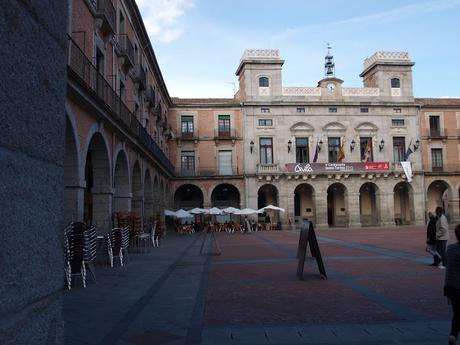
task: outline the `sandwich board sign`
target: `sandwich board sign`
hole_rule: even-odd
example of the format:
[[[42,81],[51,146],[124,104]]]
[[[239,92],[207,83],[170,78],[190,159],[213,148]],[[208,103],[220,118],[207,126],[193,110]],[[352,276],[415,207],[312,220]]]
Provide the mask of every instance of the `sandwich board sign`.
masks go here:
[[[320,275],[323,279],[327,279],[327,275],[325,269],[322,259],[318,242],[314,230],[313,223],[304,219],[301,230],[299,241],[297,254],[298,262],[297,272],[297,276],[301,281],[303,278],[304,266],[305,262],[307,247],[309,244],[312,257],[316,260]]]

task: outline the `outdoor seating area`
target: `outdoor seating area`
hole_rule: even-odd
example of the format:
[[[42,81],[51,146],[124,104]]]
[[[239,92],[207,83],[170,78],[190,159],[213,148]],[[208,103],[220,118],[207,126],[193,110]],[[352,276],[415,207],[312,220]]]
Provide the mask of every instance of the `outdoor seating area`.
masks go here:
[[[87,272],[91,273],[94,282],[96,283],[96,278],[95,265],[110,265],[111,268],[118,263],[122,268],[129,259],[129,253],[146,253],[152,248],[160,246],[160,241],[164,234],[162,228],[159,216],[152,216],[143,221],[141,217],[134,212],[121,213],[120,211],[113,214],[113,222],[114,226],[107,234],[98,234],[96,226],[89,226],[82,222],[72,222],[64,229],[65,276],[67,288],[71,290],[74,278],[81,277],[83,287],[86,288],[87,282]]]

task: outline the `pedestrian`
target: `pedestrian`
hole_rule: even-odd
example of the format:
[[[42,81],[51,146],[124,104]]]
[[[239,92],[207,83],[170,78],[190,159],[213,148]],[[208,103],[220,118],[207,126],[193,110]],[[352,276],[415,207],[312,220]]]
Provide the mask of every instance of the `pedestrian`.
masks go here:
[[[441,269],[445,269],[445,258],[447,243],[449,238],[448,223],[446,216],[443,213],[443,207],[436,207],[436,214],[438,218],[436,224],[436,231],[437,251],[441,256],[441,261],[437,267]]]
[[[448,298],[448,303],[452,305],[453,314],[449,339],[449,344],[451,345],[456,344],[460,329],[460,223],[455,228],[455,234],[457,241],[457,243],[449,245],[446,255],[446,270],[444,290],[444,295]]]
[[[432,266],[438,266],[441,260],[441,255],[437,252],[436,247],[437,249],[436,232],[436,226],[437,218],[432,212],[428,212],[428,216],[429,220],[427,226],[427,230],[426,251],[429,253],[433,256],[433,263],[429,264]]]

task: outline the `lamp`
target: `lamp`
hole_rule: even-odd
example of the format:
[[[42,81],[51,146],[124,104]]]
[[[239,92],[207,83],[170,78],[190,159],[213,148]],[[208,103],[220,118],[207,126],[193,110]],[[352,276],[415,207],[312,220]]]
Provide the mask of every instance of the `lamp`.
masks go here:
[[[417,139],[414,145],[414,151],[415,151],[419,148],[420,144],[420,141],[421,140]]]
[[[353,139],[350,144],[350,152],[354,152],[353,151],[355,147],[355,142]]]
[[[288,152],[289,154],[292,146],[292,142],[290,139],[288,142],[287,150],[288,148]]]
[[[379,147],[379,151],[382,151],[384,147],[385,142],[384,142],[383,138],[380,142]]]
[[[254,147],[254,143],[251,139],[250,146],[250,152],[252,155]]]
[[[323,144],[323,142],[321,139],[318,143],[318,152],[321,151],[321,148]]]

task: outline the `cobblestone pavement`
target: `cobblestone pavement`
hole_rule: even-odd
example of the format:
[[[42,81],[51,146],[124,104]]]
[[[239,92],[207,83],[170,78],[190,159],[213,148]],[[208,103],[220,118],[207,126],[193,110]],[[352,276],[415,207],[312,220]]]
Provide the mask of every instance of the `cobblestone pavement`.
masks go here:
[[[432,260],[424,251],[425,229],[412,227],[388,228],[328,230],[316,231],[329,280],[320,279],[314,259],[307,258],[303,280],[298,280],[295,275],[297,266],[296,254],[299,232],[293,231],[259,232],[247,234],[215,234],[222,253],[215,257],[212,241],[207,238],[204,248],[208,255],[199,255],[205,235],[182,236],[168,235],[162,247],[153,249],[146,253],[130,253],[127,265],[123,267],[96,266],[97,284],[91,283],[84,290],[78,280],[71,291],[65,291],[64,315],[66,344],[135,345],[162,344],[177,345],[276,344],[285,345],[309,344],[313,345],[344,344],[392,345],[397,344],[437,345],[446,344],[451,312],[442,293],[444,271],[428,265]]]

